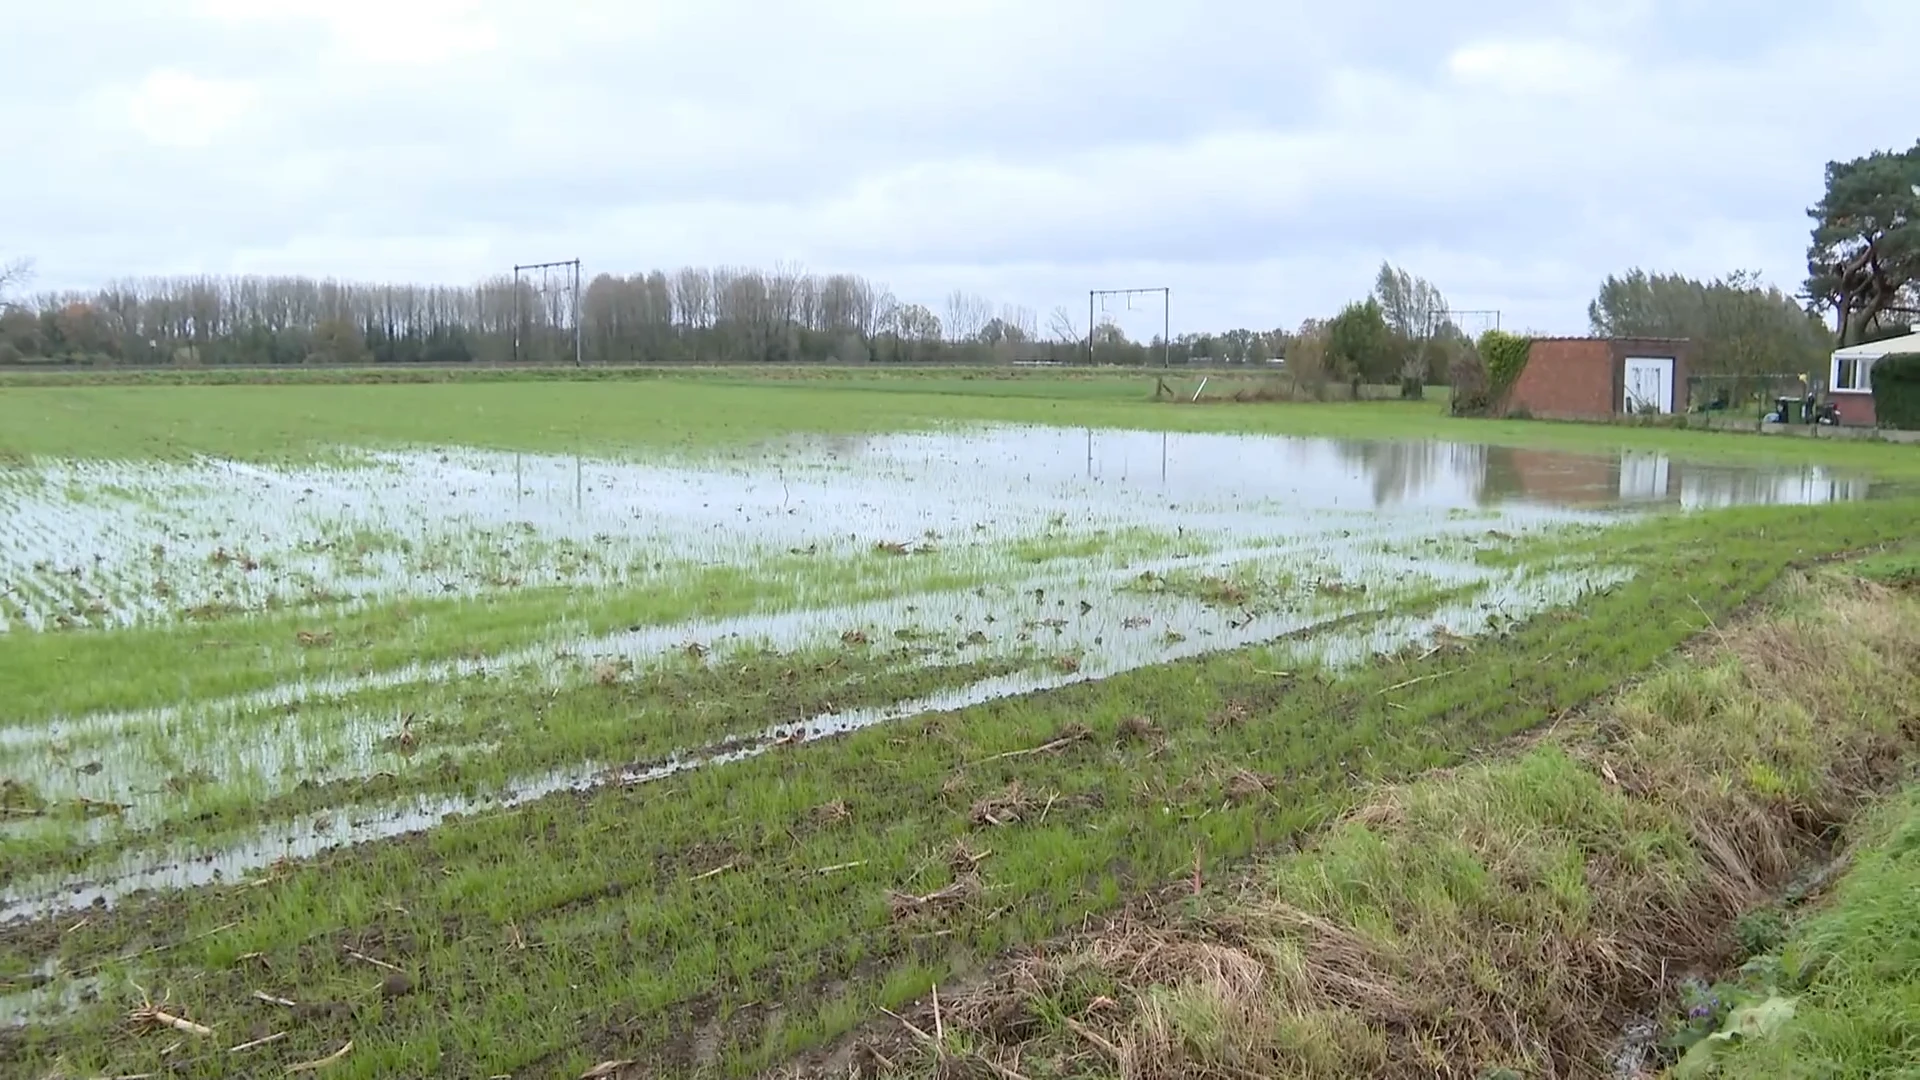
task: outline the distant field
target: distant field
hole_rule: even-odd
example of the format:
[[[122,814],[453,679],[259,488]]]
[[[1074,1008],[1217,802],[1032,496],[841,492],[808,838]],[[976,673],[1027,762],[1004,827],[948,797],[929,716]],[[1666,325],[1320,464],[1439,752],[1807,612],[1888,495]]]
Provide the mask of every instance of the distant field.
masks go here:
[[[303,456],[338,445],[455,445],[569,453],[741,444],[778,432],[858,434],[974,422],[1026,423],[1137,430],[1307,435],[1355,439],[1418,439],[1605,452],[1624,449],[1667,452],[1697,459],[1827,465],[1893,478],[1920,477],[1920,448],[1620,426],[1458,419],[1446,415],[1444,402],[1234,403],[1173,404],[1152,401],[1157,375],[1137,372],[917,371],[874,375],[858,369],[682,369],[581,381],[555,379],[386,384],[104,385],[0,386],[0,456],[169,457],[200,452],[257,459]]]
[[[273,1073],[340,1052],[322,1076],[578,1076],[598,1062],[633,1060],[664,1074],[743,1075],[828,1043],[874,1015],[1123,903],[1314,833],[1376,784],[1456,762],[1603,694],[1757,596],[1792,565],[1900,540],[1920,517],[1915,448],[1607,427],[1453,420],[1439,403],[1155,404],[1153,375],[704,371],[625,378],[372,383],[0,385],[0,1015],[0,1059],[32,1076]],[[208,1037],[158,1019],[152,1009],[215,1029]]]

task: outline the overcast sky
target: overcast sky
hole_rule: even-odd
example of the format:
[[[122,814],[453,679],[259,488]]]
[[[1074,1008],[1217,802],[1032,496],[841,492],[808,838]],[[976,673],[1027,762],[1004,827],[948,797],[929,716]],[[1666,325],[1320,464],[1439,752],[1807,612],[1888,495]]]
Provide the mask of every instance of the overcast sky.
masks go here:
[[[1366,292],[1383,257],[1434,280],[1457,308],[1502,308],[1507,326],[1578,334],[1600,278],[1635,265],[1707,276],[1746,267],[1795,289],[1825,161],[1913,144],[1920,5],[1912,0],[1187,0],[72,0],[4,5],[0,111],[11,131],[0,179],[0,257],[34,256],[40,288],[88,287],[125,275],[245,272],[464,282],[525,262],[581,256],[590,274],[715,263],[859,272],[931,307],[955,286],[1045,312],[1060,303],[1082,313],[1092,287],[1171,285],[1175,329],[1290,326]],[[1157,330],[1158,310],[1127,317],[1129,332]]]

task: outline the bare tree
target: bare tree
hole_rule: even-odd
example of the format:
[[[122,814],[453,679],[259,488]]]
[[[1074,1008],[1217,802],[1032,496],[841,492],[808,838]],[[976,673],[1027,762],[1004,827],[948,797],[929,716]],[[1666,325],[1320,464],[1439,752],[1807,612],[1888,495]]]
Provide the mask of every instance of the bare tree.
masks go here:
[[[1037,317],[1033,309],[1020,305],[1002,305],[998,320],[1013,331],[1019,340],[1030,341],[1038,338]]]
[[[1063,305],[1054,307],[1049,318],[1049,331],[1055,341],[1063,343],[1072,343],[1082,341],[1085,337],[1068,308]]]
[[[679,270],[672,281],[673,300],[677,322],[687,327],[704,328],[712,325],[714,316],[714,286],[711,274],[705,270],[689,267]]]
[[[22,258],[0,263],[0,311],[10,306],[7,297],[9,291],[25,284],[32,279],[33,265],[31,259]]]
[[[943,326],[950,340],[957,342],[974,340],[992,317],[992,304],[981,296],[956,289],[946,299],[947,315]]]

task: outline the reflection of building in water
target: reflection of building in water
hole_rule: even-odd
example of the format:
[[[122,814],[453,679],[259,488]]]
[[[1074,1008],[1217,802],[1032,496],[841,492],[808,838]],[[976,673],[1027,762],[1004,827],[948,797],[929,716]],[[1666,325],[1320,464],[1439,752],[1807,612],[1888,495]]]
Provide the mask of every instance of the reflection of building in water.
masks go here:
[[[1665,501],[1671,493],[1672,471],[1669,460],[1665,455],[1653,454],[1623,453],[1619,465],[1618,494],[1623,501],[1651,500]]]
[[[1822,468],[1777,469],[1704,466],[1675,460],[1664,454],[1626,452],[1616,458],[1517,448],[1494,447],[1487,450],[1487,469],[1482,489],[1483,502],[1522,499],[1567,506],[1648,503],[1677,503],[1686,508],[1711,508],[1738,505],[1819,504],[1867,498],[1870,483],[1860,479],[1837,477]]]
[[[1867,497],[1870,484],[1865,480],[1835,477],[1818,467],[1788,472],[1702,468],[1691,468],[1681,477],[1679,499],[1685,508],[1710,508],[1751,504],[1786,504],[1805,505],[1857,500]]]
[[[1484,503],[1518,499],[1572,506],[1613,504],[1622,497],[1619,461],[1606,457],[1513,447],[1489,447],[1487,453],[1487,471],[1481,494]]]

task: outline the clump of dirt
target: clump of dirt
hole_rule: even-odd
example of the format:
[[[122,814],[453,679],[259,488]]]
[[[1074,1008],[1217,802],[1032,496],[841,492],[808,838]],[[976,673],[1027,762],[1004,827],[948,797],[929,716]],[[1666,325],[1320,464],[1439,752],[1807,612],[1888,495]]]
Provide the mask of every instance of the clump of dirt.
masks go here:
[[[1266,774],[1242,768],[1233,770],[1222,786],[1227,799],[1236,804],[1265,800],[1271,796],[1278,786],[1278,779]]]
[[[8,778],[0,780],[0,816],[34,816],[44,812],[47,804],[36,789],[25,782]]]
[[[1043,802],[1029,794],[1019,781],[1015,779],[1003,790],[976,800],[970,809],[969,818],[974,825],[984,827],[1001,827],[1026,820]]]
[[[958,878],[977,871],[981,863],[992,854],[991,849],[975,849],[964,836],[955,840],[948,854],[947,862],[954,875]]]
[[[1151,718],[1144,715],[1131,715],[1121,720],[1118,726],[1118,739],[1123,744],[1132,743],[1157,744],[1165,737],[1162,731]]]
[[[890,894],[889,901],[890,909],[895,920],[905,920],[917,917],[937,917],[954,914],[965,909],[980,897],[984,890],[979,874],[970,872],[959,876],[949,885],[929,893],[917,895],[895,891]]]
[[[1042,749],[1047,750],[1059,749],[1072,744],[1092,740],[1094,733],[1090,727],[1081,722],[1070,722],[1057,730],[1054,736]]]
[[[815,823],[822,826],[831,826],[843,824],[851,821],[853,816],[846,802],[842,800],[836,799],[813,808],[809,815]]]
[[[1197,590],[1203,602],[1217,606],[1236,606],[1244,604],[1249,598],[1249,591],[1238,583],[1219,577],[1209,576],[1200,580]]]
[[[1216,730],[1236,729],[1244,725],[1253,716],[1253,707],[1249,702],[1239,699],[1231,699],[1209,718],[1209,726]]]

